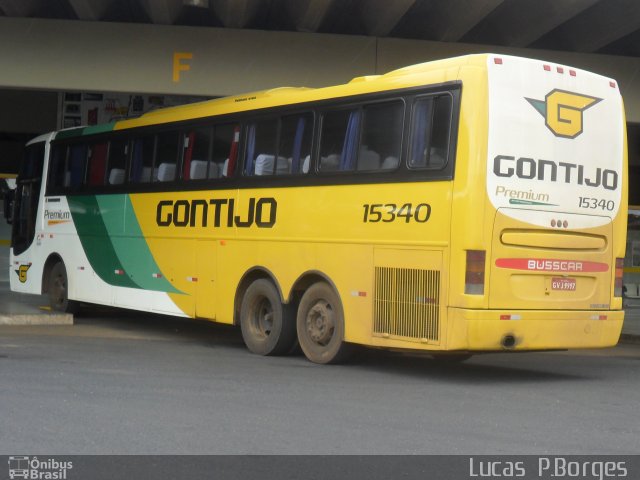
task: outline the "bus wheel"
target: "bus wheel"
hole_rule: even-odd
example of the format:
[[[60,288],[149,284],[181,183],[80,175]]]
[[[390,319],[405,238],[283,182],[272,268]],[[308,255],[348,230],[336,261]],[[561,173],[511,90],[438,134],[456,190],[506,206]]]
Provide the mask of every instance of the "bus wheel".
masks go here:
[[[291,305],[282,305],[280,295],[272,282],[266,279],[258,279],[249,286],[243,297],[240,312],[240,321],[242,336],[247,347],[251,352],[261,355],[284,355],[293,349],[296,340],[294,311]]]
[[[297,315],[297,332],[299,344],[305,355],[312,362],[321,364],[338,363],[345,360],[351,351],[350,346],[343,341],[344,335],[344,317],[339,297],[330,285],[324,282],[319,282],[312,285],[304,294],[300,302]]]
[[[78,308],[77,302],[68,299],[68,282],[66,270],[64,264],[61,262],[57,262],[53,267],[50,273],[48,285],[48,290],[50,305],[51,309],[58,312],[71,313],[75,313]]]

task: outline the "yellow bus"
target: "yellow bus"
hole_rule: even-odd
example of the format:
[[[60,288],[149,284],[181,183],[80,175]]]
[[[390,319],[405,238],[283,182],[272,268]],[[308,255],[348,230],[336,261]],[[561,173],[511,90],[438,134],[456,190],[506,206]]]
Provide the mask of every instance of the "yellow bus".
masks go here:
[[[622,99],[616,81],[572,67],[510,56],[485,54],[459,57],[402,68],[383,75],[356,78],[344,85],[317,89],[281,88],[155,111],[134,119],[49,133],[30,142],[7,213],[12,222],[11,287],[14,291],[49,295],[54,310],[72,311],[82,302],[206,319],[239,326],[250,351],[264,355],[286,354],[299,345],[311,362],[340,362],[353,344],[384,348],[423,351],[459,361],[477,352],[524,351],[615,346],[622,328],[622,274],[627,218],[627,176],[625,123]]]

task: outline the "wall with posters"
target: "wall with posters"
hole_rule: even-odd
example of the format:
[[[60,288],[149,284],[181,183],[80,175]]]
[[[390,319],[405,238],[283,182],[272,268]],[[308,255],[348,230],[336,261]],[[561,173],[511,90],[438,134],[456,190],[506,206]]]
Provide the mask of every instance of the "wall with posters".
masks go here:
[[[66,92],[60,94],[58,128],[69,128],[84,125],[95,125],[138,116],[155,109],[207,100],[207,97],[191,96],[130,94],[116,93],[104,93]]]

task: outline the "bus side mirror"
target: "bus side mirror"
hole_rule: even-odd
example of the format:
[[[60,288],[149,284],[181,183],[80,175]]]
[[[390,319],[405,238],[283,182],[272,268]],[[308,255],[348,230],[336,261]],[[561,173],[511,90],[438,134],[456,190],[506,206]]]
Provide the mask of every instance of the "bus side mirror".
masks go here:
[[[13,224],[13,216],[15,195],[15,191],[16,190],[12,189],[5,192],[3,200],[4,216],[8,224]]]

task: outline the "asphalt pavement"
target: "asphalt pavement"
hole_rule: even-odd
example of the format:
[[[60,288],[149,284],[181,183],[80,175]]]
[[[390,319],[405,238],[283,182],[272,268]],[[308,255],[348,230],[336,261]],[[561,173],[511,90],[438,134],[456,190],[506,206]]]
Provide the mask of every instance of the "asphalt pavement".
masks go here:
[[[0,453],[95,454],[624,454],[640,451],[640,425],[637,408],[640,403],[640,346],[626,344],[608,350],[479,355],[460,365],[444,365],[422,356],[363,349],[349,365],[319,366],[301,356],[261,357],[248,353],[237,329],[205,322],[125,311],[103,311],[77,317],[73,326],[2,326],[0,335]]]

